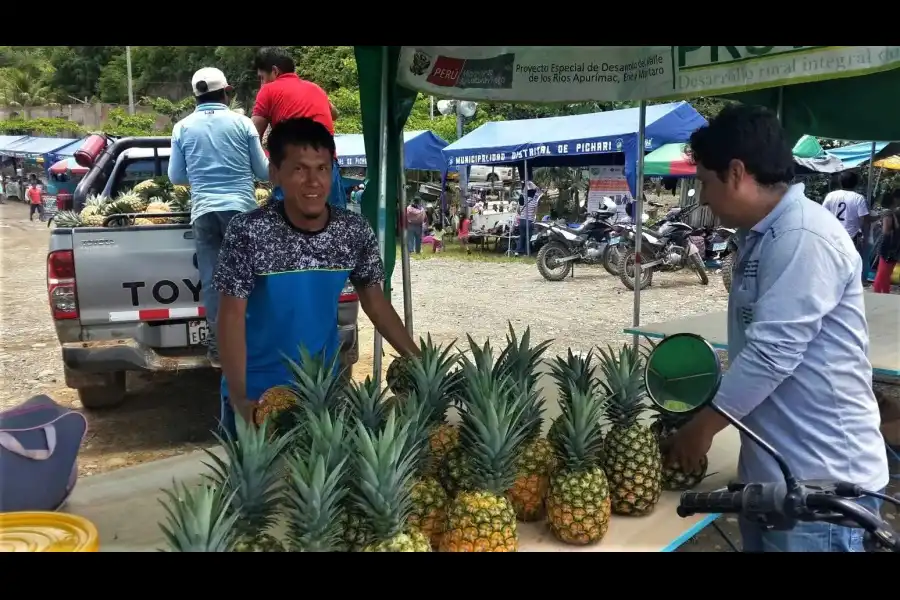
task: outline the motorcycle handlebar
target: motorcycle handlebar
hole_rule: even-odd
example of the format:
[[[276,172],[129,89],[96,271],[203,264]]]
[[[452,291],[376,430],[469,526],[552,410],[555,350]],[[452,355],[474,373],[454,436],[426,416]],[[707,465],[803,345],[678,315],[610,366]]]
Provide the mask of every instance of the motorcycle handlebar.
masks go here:
[[[680,517],[687,517],[699,513],[733,514],[742,512],[743,506],[743,492],[719,491],[712,492],[683,492],[677,512]]]

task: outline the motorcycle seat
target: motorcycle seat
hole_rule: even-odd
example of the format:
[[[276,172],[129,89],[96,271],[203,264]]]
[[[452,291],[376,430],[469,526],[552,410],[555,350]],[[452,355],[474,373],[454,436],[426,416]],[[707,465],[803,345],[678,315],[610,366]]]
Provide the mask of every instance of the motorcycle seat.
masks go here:
[[[561,225],[555,225],[560,229],[576,235],[580,235],[584,229],[584,222],[574,227],[565,226]]]
[[[642,227],[642,231],[654,237],[658,238],[662,238],[663,234],[657,229],[650,228],[646,227]]]

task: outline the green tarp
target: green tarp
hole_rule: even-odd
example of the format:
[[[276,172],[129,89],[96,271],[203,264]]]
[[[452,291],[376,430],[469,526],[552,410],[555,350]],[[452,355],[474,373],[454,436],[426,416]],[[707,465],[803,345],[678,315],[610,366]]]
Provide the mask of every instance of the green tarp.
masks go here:
[[[798,140],[793,149],[793,154],[795,157],[808,159],[818,157],[824,154],[824,150],[815,136],[805,135]]]

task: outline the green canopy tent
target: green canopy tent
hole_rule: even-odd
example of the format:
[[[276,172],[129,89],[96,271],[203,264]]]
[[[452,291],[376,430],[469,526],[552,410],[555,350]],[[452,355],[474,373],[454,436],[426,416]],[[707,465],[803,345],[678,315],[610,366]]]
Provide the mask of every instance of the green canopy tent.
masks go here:
[[[382,240],[387,276],[392,274],[396,257],[395,215],[406,206],[402,189],[397,189],[402,176],[400,135],[417,92],[455,99],[519,102],[641,101],[641,125],[638,144],[644,144],[646,100],[669,100],[712,95],[771,107],[778,112],[793,140],[805,134],[844,139],[900,140],[900,118],[890,103],[900,84],[900,50],[894,46],[356,46],[367,160],[380,166],[363,198],[363,210]],[[404,260],[404,295],[408,329],[412,332],[408,264]],[[634,190],[643,189],[643,153],[639,153],[637,172],[628,183]],[[635,287],[634,326],[640,325],[640,286]],[[375,372],[380,378],[381,340],[376,334]],[[642,194],[635,194],[638,214],[642,211]],[[641,236],[637,236],[639,253]]]

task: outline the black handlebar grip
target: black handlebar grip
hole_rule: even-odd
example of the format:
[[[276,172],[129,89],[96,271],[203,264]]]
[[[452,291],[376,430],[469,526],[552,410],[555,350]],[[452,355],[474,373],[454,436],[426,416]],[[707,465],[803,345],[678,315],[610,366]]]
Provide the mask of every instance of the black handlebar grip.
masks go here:
[[[740,513],[742,509],[742,492],[717,491],[719,492],[697,493],[686,492],[682,494],[680,502],[679,511],[690,514],[699,513]]]

